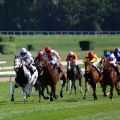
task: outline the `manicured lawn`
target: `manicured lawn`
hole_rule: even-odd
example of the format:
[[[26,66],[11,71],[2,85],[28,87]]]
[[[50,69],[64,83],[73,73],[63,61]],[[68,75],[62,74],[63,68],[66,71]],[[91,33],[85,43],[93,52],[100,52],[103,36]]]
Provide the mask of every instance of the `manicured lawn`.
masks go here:
[[[103,51],[107,49],[113,49],[120,46],[120,36],[94,36],[84,35],[86,36],[80,35],[71,36],[65,35],[60,35],[42,36],[37,35],[35,36],[15,36],[15,40],[16,48],[17,48],[15,52],[16,53],[23,47],[27,47],[27,45],[31,45],[36,49],[33,51],[31,51],[34,57],[37,55],[37,51],[40,49],[44,50],[44,47],[48,45],[52,47],[54,49],[58,51],[63,61],[64,61],[68,52],[72,50],[72,51],[76,52],[79,57],[79,59],[84,57],[87,53],[89,51],[81,51],[80,47],[79,46],[79,41],[90,40],[88,41],[93,41],[95,44],[94,50],[95,50],[99,57],[103,55]],[[13,63],[14,55],[0,55],[0,61],[7,61],[7,64],[4,65],[8,66],[13,65]]]
[[[64,97],[62,98],[59,97],[58,100],[54,100],[53,102],[48,101],[50,100],[44,101],[46,100],[41,99],[41,102],[38,102],[38,93],[33,93],[31,97],[30,96],[29,101],[24,104],[23,101],[23,97],[20,89],[16,89],[15,94],[15,102],[10,102],[9,91],[9,84],[8,82],[6,83],[0,83],[0,87],[3,97],[0,98],[0,119],[3,120],[13,120],[11,119],[18,120],[84,120],[92,120],[96,119],[101,120],[119,120],[120,118],[119,114],[120,112],[120,95],[119,97],[116,93],[116,91],[114,91],[114,96],[112,101],[107,97],[105,98],[103,97],[100,86],[98,85],[97,91],[98,99],[97,101],[94,101],[92,96],[92,92],[91,87],[88,95],[88,97],[85,101],[83,98],[83,93],[80,94],[78,88],[78,83],[77,86],[77,93],[75,96],[74,91],[72,95],[69,95],[69,92],[65,91],[64,92]],[[58,85],[58,92],[59,94],[60,83]],[[84,78],[83,80],[83,90],[84,88]]]

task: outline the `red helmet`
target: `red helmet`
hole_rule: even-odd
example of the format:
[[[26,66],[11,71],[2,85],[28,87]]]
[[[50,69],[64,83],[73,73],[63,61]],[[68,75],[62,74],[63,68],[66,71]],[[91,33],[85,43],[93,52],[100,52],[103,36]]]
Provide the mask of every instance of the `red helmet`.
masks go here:
[[[95,54],[93,51],[89,51],[88,56],[90,58],[94,57],[94,53]]]
[[[51,48],[50,47],[46,47],[45,50],[45,52],[49,53],[51,50]]]

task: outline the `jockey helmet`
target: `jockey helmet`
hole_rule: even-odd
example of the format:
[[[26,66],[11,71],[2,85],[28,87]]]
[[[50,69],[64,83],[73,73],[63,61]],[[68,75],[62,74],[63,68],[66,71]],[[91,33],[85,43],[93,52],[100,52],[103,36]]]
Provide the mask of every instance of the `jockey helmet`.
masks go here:
[[[45,53],[41,50],[39,51],[38,52],[38,57],[42,57],[44,54]]]
[[[94,53],[95,54],[93,51],[89,51],[88,54],[89,59],[90,58],[94,57]]]
[[[46,47],[45,50],[46,53],[48,53],[52,50],[51,49],[50,47]]]
[[[120,48],[115,48],[114,53],[120,52]]]
[[[104,57],[110,57],[111,53],[108,51],[106,51],[104,55],[106,56]]]
[[[75,54],[71,51],[69,53],[69,55],[73,56],[71,55]]]
[[[20,53],[21,55],[25,55],[27,52],[26,48],[21,48]]]
[[[113,53],[110,55],[111,60],[112,59],[116,58],[115,57]]]

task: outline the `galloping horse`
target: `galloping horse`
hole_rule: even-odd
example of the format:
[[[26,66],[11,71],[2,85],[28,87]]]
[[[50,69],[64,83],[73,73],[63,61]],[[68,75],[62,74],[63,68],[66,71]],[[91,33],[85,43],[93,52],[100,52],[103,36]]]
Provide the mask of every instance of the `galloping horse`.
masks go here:
[[[99,81],[101,84],[101,77],[98,71],[97,70],[87,58],[83,60],[85,67],[85,76],[84,74],[85,78],[85,94],[83,98],[86,99],[86,95],[88,91],[89,87],[89,83],[90,84],[93,90],[93,94],[94,100],[97,100],[96,89],[96,85]]]
[[[74,86],[75,95],[76,93],[76,87],[75,82],[78,78],[79,81],[79,84],[80,92],[82,92],[81,82],[82,76],[81,72],[80,74],[77,69],[74,61],[68,61],[67,64],[67,72],[68,80],[70,80],[70,94],[72,94],[72,90]],[[68,81],[67,83],[67,88],[68,86]],[[80,70],[79,69],[79,71],[80,71]]]
[[[41,93],[41,95],[45,98],[44,93],[43,94],[45,87],[46,89],[47,84],[48,85],[51,87],[50,100],[51,101],[53,101],[53,97],[56,99],[58,97],[56,93],[56,86],[59,79],[59,76],[58,71],[50,65],[45,61],[41,59],[39,62],[38,67],[37,67],[39,70],[40,79],[39,77],[38,79],[40,83],[40,87],[42,91],[39,92],[39,97]],[[65,85],[67,78],[66,74],[64,72],[63,70],[62,75],[60,79],[63,80],[62,87],[60,92],[60,96],[63,97],[63,88]]]
[[[114,87],[114,85],[119,95],[120,93],[120,89],[118,89],[118,84],[120,81],[118,77],[118,75],[117,71],[113,65],[111,64],[110,64],[109,60],[105,57],[103,57],[101,61],[101,66],[103,67],[103,71],[102,84],[104,96],[106,96],[106,88],[108,84],[110,87],[110,93],[109,98],[112,99],[113,95],[113,91]]]
[[[28,72],[28,70],[24,64],[23,61],[18,58],[15,58],[14,63],[14,69],[16,73],[15,83],[12,88],[11,99],[11,101],[14,101],[14,92],[15,88],[17,88],[21,87],[23,92],[24,98],[24,103],[30,95],[30,92],[36,81],[38,76],[38,71],[36,70],[32,77],[30,83],[28,80],[28,74],[31,74],[29,70]]]

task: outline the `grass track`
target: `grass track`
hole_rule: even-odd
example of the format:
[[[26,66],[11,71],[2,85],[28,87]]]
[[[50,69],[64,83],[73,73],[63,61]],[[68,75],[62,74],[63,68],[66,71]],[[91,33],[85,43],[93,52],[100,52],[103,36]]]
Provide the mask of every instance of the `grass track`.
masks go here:
[[[94,101],[92,96],[92,92],[91,87],[88,95],[88,99],[84,100],[83,98],[83,94],[79,94],[77,85],[77,93],[75,96],[74,93],[70,96],[68,92],[65,91],[65,94],[63,98],[60,98],[59,96],[58,100],[51,102],[48,100],[46,101],[42,99],[41,102],[38,102],[38,93],[37,93],[30,97],[28,102],[25,105],[23,102],[23,96],[19,96],[18,94],[20,91],[20,89],[16,89],[15,94],[15,102],[10,102],[10,97],[8,96],[9,97],[0,98],[0,120],[84,120],[96,120],[94,119],[103,120],[120,120],[120,115],[119,117],[120,109],[120,96],[117,96],[116,92],[114,90],[114,96],[112,102],[108,97],[104,98],[102,95],[101,89],[99,85],[98,84],[97,92],[98,100],[96,101]],[[9,86],[9,85],[8,81],[7,83],[1,83],[2,90]],[[8,93],[6,92],[10,93],[9,92],[8,88],[5,92]],[[59,89],[60,84],[59,86],[58,84],[58,92],[60,88]],[[84,81],[83,84],[84,86]]]
[[[97,101],[94,101],[92,96],[92,92],[91,87],[89,93],[87,101],[82,99],[83,95],[78,93],[78,88],[77,91],[77,95],[71,95],[70,97],[68,92],[65,92],[64,98],[59,98],[59,99],[52,102],[42,100],[39,104],[38,99],[38,93],[30,97],[29,101],[25,105],[23,102],[23,96],[19,96],[21,95],[21,91],[16,89],[15,94],[16,102],[12,103],[10,102],[9,91],[9,83],[0,83],[0,120],[97,120],[120,120],[120,96],[117,96],[116,92],[114,92],[113,101],[109,100],[109,98],[105,98],[102,96],[101,89],[98,87],[97,91],[98,99]],[[64,60],[66,55],[69,50],[73,50],[79,55],[79,59],[86,55],[87,51],[80,51],[79,45],[79,41],[86,40],[91,40],[96,42],[95,50],[99,56],[103,54],[103,50],[107,48],[113,49],[120,46],[120,36],[20,36],[16,36],[15,42],[17,46],[17,50],[21,48],[22,47],[26,47],[26,45],[31,44],[35,46],[36,50],[39,49],[43,49],[45,45],[49,45],[51,46],[59,52],[63,60]],[[7,64],[5,65],[13,65],[13,55],[0,55],[0,60],[7,60]],[[34,56],[36,55],[36,51],[32,51],[32,52]],[[58,92],[59,90],[60,89],[58,85]],[[83,81],[83,85],[84,87],[84,83]]]

